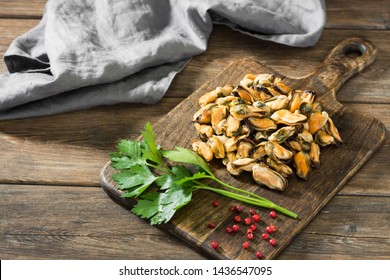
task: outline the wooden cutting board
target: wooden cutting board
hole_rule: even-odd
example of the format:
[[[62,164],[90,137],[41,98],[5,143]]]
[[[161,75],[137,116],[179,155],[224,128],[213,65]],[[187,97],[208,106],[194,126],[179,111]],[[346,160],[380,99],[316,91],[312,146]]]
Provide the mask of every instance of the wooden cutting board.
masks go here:
[[[221,259],[256,259],[256,252],[260,250],[264,253],[265,259],[274,259],[291,241],[319,212],[384,142],[386,136],[384,124],[369,116],[358,113],[346,108],[336,100],[336,92],[347,80],[374,62],[376,50],[371,43],[359,38],[350,38],[338,44],[315,71],[304,77],[296,79],[285,77],[264,65],[249,59],[242,59],[234,62],[192,94],[154,125],[157,143],[164,149],[172,149],[176,146],[189,147],[192,140],[199,139],[191,119],[198,108],[198,99],[205,93],[227,83],[238,84],[245,74],[272,73],[283,78],[284,82],[292,88],[314,90],[317,94],[317,100],[322,101],[325,109],[330,115],[338,128],[344,142],[340,147],[330,146],[321,149],[321,167],[314,170],[305,182],[293,176],[289,180],[289,187],[283,192],[273,191],[264,187],[259,187],[247,173],[237,178],[230,176],[219,160],[213,160],[211,166],[216,176],[232,185],[254,192],[298,214],[298,219],[293,219],[279,214],[276,219],[271,219],[268,214],[270,210],[255,208],[263,219],[258,223],[254,238],[250,243],[250,249],[244,250],[241,243],[247,241],[246,232],[247,226],[241,224],[240,232],[231,235],[225,232],[226,227],[233,224],[233,217],[237,214],[229,212],[229,207],[238,203],[206,191],[196,192],[192,201],[186,206],[178,211],[170,222],[160,226],[212,258]],[[120,194],[111,178],[114,171],[108,162],[102,170],[100,177],[102,187],[113,200],[130,210],[134,201],[121,198]],[[269,224],[277,225],[278,230],[272,235],[279,243],[274,247],[262,240],[261,235]],[[211,220],[217,222],[217,226],[214,230],[206,227]],[[250,206],[244,205],[243,218],[249,215]],[[219,249],[215,250],[209,245],[214,241],[219,241]],[[219,205],[216,209],[211,205],[214,199],[219,199]]]

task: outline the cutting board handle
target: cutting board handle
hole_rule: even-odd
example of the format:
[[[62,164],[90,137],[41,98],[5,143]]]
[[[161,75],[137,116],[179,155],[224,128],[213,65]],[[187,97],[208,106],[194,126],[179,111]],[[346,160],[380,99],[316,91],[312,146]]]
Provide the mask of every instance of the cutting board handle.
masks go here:
[[[376,49],[372,43],[367,40],[360,38],[350,38],[341,42],[332,50],[319,67],[305,78],[307,84],[320,85],[322,85],[323,89],[321,89],[322,93],[329,92],[332,94],[333,99],[336,99],[336,92],[345,82],[353,76],[361,71],[374,62],[376,54]]]

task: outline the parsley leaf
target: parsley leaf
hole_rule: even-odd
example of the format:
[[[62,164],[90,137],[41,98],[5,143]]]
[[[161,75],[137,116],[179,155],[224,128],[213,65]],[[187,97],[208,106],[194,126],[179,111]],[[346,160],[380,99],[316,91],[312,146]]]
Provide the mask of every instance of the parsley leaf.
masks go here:
[[[170,220],[176,211],[192,200],[192,184],[178,184],[175,182],[181,180],[187,176],[190,176],[189,170],[182,166],[174,166],[172,169],[172,173],[165,176],[160,176],[156,182],[157,183],[162,184],[162,189],[166,190],[164,193],[158,192],[153,192],[142,195],[137,204],[133,207],[132,212],[143,218],[149,218],[152,224],[157,224],[164,223]]]
[[[182,166],[173,166],[170,173],[161,175],[156,181],[156,185],[160,186],[160,190],[165,190],[172,186],[174,183],[178,183],[179,182],[176,182],[181,180],[181,178],[189,177],[192,175],[191,174],[188,169]]]
[[[163,193],[154,192],[150,192],[144,195],[143,195],[141,201],[140,199],[136,205],[135,205],[131,211],[135,214],[143,218],[149,219],[155,215],[159,212],[160,204],[161,197],[166,195]]]
[[[127,169],[134,165],[139,164],[144,164],[145,162],[141,155],[141,142],[137,141],[125,140],[121,140],[116,147],[118,151],[110,154],[110,158],[112,167],[119,170],[123,169]]]
[[[164,165],[161,153],[155,142],[155,139],[152,127],[149,121],[145,126],[144,130],[142,132],[143,139],[145,144],[142,148],[143,159],[147,160],[151,160],[153,162],[158,164],[159,165]]]
[[[212,171],[206,162],[198,155],[192,151],[184,148],[178,147],[174,150],[163,151],[156,144],[152,127],[149,121],[142,132],[143,139],[134,141],[130,140],[121,140],[116,147],[117,151],[110,154],[111,166],[119,172],[111,175],[118,188],[123,192],[122,197],[130,198],[132,197],[137,199],[137,204],[133,207],[132,212],[142,218],[150,219],[151,224],[167,223],[179,209],[190,202],[192,198],[192,192],[199,189],[210,191],[239,201],[258,206],[275,209],[291,217],[297,218],[297,215],[253,193],[232,186],[220,180],[213,175]],[[201,180],[210,179],[217,183],[225,189],[218,188],[204,184]],[[196,167],[201,171],[194,174],[193,175],[187,167],[174,163],[182,163]],[[165,158],[173,162],[172,166],[165,164],[164,159]],[[160,187],[148,192],[148,188],[153,185]]]
[[[167,150],[162,152],[163,156],[168,159],[177,162],[185,163],[190,164],[197,166],[201,168],[209,174],[212,175],[212,172],[210,168],[203,158],[198,155],[192,151],[191,150],[180,147],[176,147],[176,150]]]
[[[156,224],[165,223],[170,220],[176,211],[191,201],[192,197],[192,193],[193,189],[191,183],[190,185],[176,184],[174,180],[179,180],[188,174],[185,167],[176,167],[176,175],[170,175],[170,179],[172,183],[169,188],[168,187],[164,193],[155,192],[142,195],[136,206],[131,211],[141,217],[150,219],[151,224]]]
[[[153,183],[158,177],[154,176],[153,174],[146,165],[132,165],[129,170],[121,170],[119,173],[113,174],[112,178],[118,185],[118,189],[125,190],[125,193],[121,196],[126,197],[136,197],[139,195]]]

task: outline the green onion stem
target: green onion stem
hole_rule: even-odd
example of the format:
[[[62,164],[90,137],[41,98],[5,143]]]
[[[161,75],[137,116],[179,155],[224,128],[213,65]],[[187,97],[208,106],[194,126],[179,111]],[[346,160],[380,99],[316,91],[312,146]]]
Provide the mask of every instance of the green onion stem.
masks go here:
[[[252,198],[247,196],[238,194],[228,191],[208,186],[204,184],[200,183],[199,185],[194,187],[194,188],[208,190],[222,195],[239,201],[253,205],[262,207],[276,210],[288,216],[293,218],[297,218],[297,214],[294,213],[270,201],[263,198],[259,199]]]
[[[225,186],[227,188],[243,193],[248,194],[246,195],[252,196],[258,199],[262,200],[267,201],[267,200],[260,196],[248,191],[232,186],[222,181],[216,177],[212,175],[207,177],[217,182],[223,186]]]

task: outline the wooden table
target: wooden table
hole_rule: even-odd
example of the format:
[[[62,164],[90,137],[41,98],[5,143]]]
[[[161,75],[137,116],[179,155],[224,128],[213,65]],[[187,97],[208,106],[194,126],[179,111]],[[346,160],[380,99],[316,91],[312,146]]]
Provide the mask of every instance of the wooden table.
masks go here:
[[[220,26],[215,26],[206,52],[194,58],[186,68],[176,78],[164,99],[154,106],[125,104],[114,106],[107,106],[48,117],[0,122],[0,259],[204,259],[204,256],[176,238],[141,220],[111,201],[99,185],[99,172],[108,159],[108,154],[121,138],[136,138],[147,121],[156,122],[186,97],[232,61],[244,57],[252,58],[268,65],[288,76],[300,76],[311,72],[337,43],[347,38],[357,36],[370,40],[378,49],[377,59],[372,66],[350,80],[339,92],[337,97],[345,106],[380,119],[389,131],[390,120],[390,0],[364,0],[327,0],[328,20],[323,34],[316,47],[301,49],[261,41]],[[388,170],[390,161],[390,139],[358,172],[307,227],[293,241],[278,259],[390,259],[390,174]],[[30,29],[39,22],[46,0],[0,0],[0,55],[4,54],[12,40]],[[0,66],[0,72],[7,71],[3,62]]]

